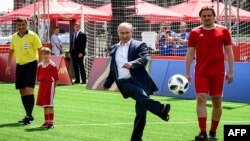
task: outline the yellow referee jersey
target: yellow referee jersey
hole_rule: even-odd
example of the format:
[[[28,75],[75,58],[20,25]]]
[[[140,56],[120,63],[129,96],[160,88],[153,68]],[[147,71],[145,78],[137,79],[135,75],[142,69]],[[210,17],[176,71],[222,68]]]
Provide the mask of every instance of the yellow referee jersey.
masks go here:
[[[12,37],[10,48],[10,49],[14,51],[16,58],[16,63],[20,65],[26,64],[33,61],[38,59],[38,49],[42,47],[42,45],[41,41],[36,33],[35,33],[31,31],[29,29],[23,37],[19,37],[18,32],[13,34]]]

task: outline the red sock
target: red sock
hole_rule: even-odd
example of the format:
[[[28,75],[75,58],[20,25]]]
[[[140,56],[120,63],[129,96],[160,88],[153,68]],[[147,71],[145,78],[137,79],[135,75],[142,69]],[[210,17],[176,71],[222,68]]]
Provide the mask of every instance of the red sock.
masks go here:
[[[219,122],[219,121],[212,120],[211,125],[211,130],[209,131],[216,132]]]
[[[45,119],[45,123],[48,123],[49,119],[50,121],[49,114],[44,114]]]
[[[50,118],[50,123],[52,123],[53,125],[54,113],[51,113],[49,114]]]
[[[198,117],[199,126],[201,131],[202,132],[206,132],[206,122],[207,118],[205,117]]]

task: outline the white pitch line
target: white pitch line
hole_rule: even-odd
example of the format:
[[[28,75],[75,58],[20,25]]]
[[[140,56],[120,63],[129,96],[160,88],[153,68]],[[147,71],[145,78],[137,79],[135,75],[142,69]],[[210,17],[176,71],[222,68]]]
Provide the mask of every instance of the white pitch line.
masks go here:
[[[109,126],[124,125],[132,125],[135,123],[129,122],[125,123],[125,122],[123,123],[97,123],[99,124],[95,123],[84,123],[80,124],[82,123],[76,124],[57,124],[54,126],[63,127],[74,127],[89,126]],[[169,124],[197,124],[197,122],[173,122],[169,121],[171,122],[148,122],[145,124],[150,125],[154,125]],[[219,121],[222,123],[245,123],[250,124],[250,121]],[[37,127],[37,125],[32,125],[32,127]],[[208,123],[210,123],[209,121]]]

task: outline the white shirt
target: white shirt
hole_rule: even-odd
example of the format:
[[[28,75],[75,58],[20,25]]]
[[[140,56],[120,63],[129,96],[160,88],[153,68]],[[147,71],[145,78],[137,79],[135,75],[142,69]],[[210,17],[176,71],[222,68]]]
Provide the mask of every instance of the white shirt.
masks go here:
[[[128,63],[128,51],[131,40],[131,38],[128,42],[123,45],[122,46],[120,42],[116,52],[115,60],[117,65],[118,75],[118,79],[123,79],[121,78],[126,79],[131,78],[131,75],[129,70],[125,68],[121,67],[126,63]]]
[[[74,35],[73,39],[76,39],[80,31],[78,31],[74,33]]]
[[[55,45],[57,44],[61,44],[61,42],[59,38],[58,39],[58,35],[54,34],[53,34],[51,38],[52,52],[53,55],[60,56],[60,49],[57,49],[59,48]]]

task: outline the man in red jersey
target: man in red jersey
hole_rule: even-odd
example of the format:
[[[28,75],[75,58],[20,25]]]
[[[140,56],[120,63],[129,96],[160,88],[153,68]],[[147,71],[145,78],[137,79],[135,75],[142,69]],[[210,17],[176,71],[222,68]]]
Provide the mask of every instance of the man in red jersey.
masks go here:
[[[204,6],[200,11],[199,14],[202,24],[202,25],[198,27],[193,29],[190,33],[190,37],[188,43],[188,51],[186,57],[186,76],[190,83],[191,81],[190,68],[194,58],[196,59],[195,72],[195,87],[197,98],[197,103],[196,108],[200,130],[200,134],[195,137],[195,141],[202,141],[210,139],[216,139],[216,130],[220,120],[222,112],[222,97],[224,82],[224,76],[227,83],[231,83],[234,77],[233,74],[233,66],[234,58],[232,48],[232,43],[231,36],[228,29],[225,27],[214,23],[215,19],[215,12],[213,8],[208,6]],[[212,103],[212,109],[211,126],[208,138],[206,131],[206,125],[207,115],[206,104],[208,93],[211,97]],[[225,63],[224,65],[225,56],[227,56],[228,68],[227,73],[225,73]]]

